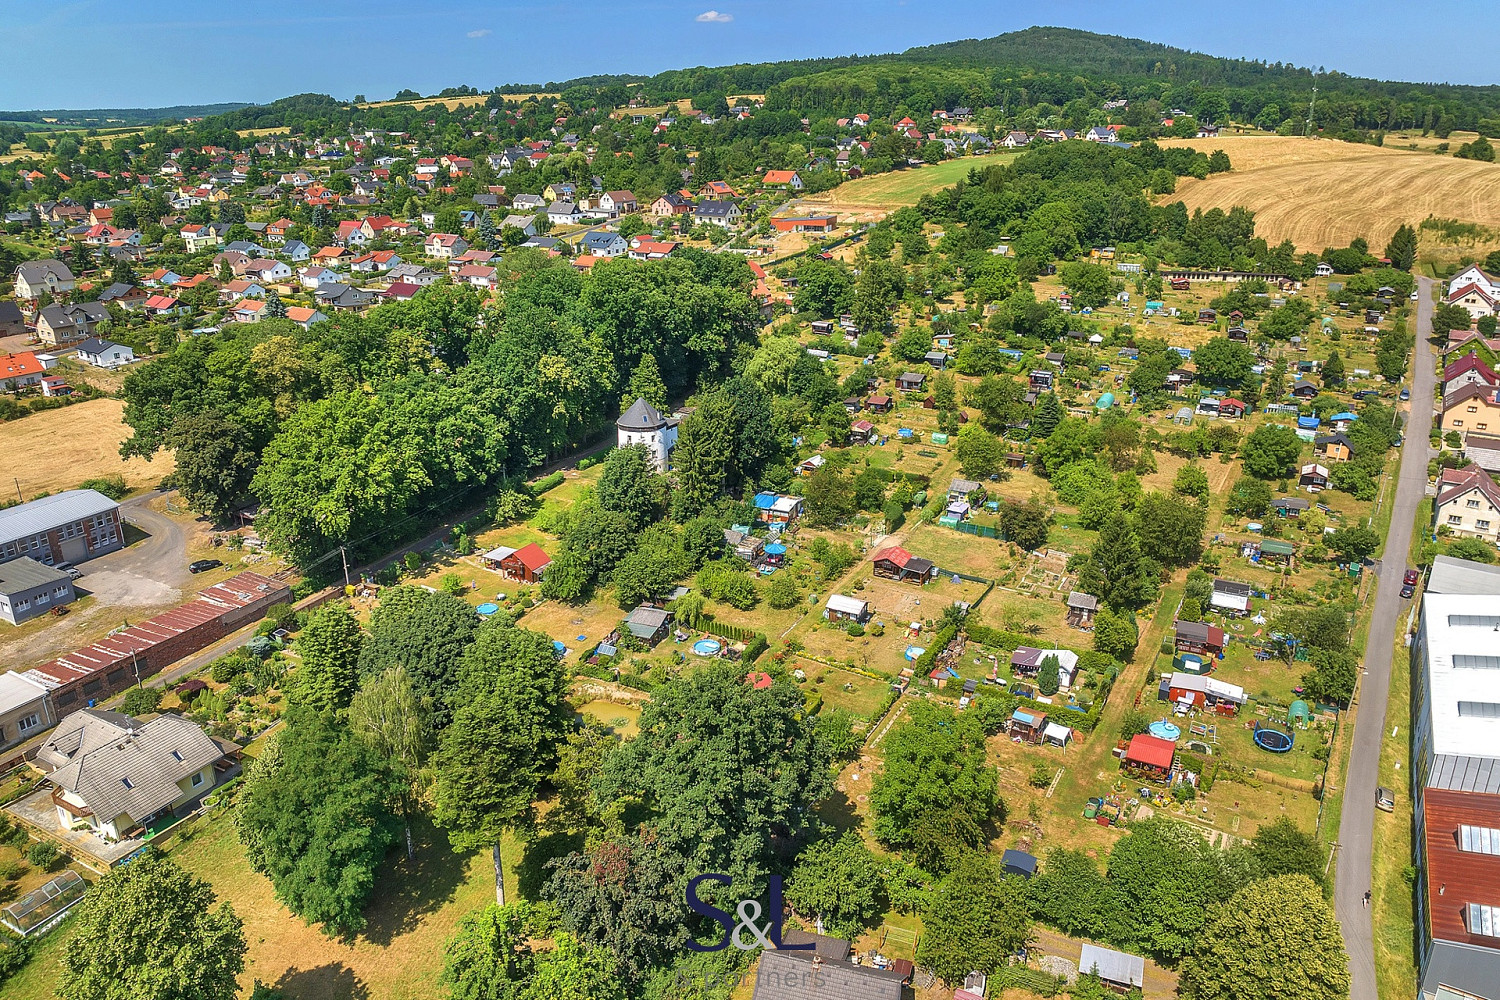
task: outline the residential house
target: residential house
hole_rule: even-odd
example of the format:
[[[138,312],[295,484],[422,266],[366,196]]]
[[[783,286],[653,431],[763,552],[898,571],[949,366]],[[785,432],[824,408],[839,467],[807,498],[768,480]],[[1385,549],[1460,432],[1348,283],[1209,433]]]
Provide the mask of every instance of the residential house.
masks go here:
[[[1243,688],[1208,676],[1184,672],[1175,672],[1159,683],[1158,700],[1169,702],[1177,711],[1202,710],[1225,716],[1234,716],[1248,700]]]
[[[1315,267],[1315,275],[1318,277],[1331,277],[1335,272],[1335,268],[1329,263],[1325,261],[1318,263]]]
[[[315,290],[325,283],[336,282],[340,280],[340,276],[330,268],[316,265],[311,265],[300,270],[298,274],[299,282],[304,289]]]
[[[1020,148],[1027,145],[1031,142],[1031,138],[1026,132],[1020,131],[1011,131],[1001,140],[1000,144],[1006,148],[1011,149]]]
[[[509,228],[518,229],[527,236],[533,236],[537,234],[536,225],[536,219],[534,215],[511,214],[504,217],[500,225],[500,229]]]
[[[54,259],[24,262],[16,268],[14,286],[16,298],[33,300],[45,293],[55,298],[75,290],[76,282],[73,274],[67,265]]]
[[[1472,320],[1496,314],[1498,297],[1494,288],[1486,288],[1474,282],[1459,288],[1445,297],[1446,304],[1463,308],[1468,312]]]
[[[623,622],[630,634],[653,647],[667,635],[674,616],[670,611],[642,604],[632,611]]]
[[[1025,646],[1020,646],[1013,653],[1010,663],[1013,674],[1028,678],[1036,678],[1044,661],[1050,658],[1057,660],[1060,684],[1064,687],[1070,687],[1077,678],[1079,657],[1074,651],[1063,649],[1047,649]]]
[[[546,215],[549,223],[554,226],[578,224],[583,216],[582,211],[575,202],[553,202],[546,207]]]
[[[24,315],[16,302],[5,301],[0,303],[0,337],[23,335],[27,332]],[[128,290],[134,286],[124,285],[120,286],[111,286],[111,288],[120,287]]]
[[[694,215],[695,221],[701,223],[709,223],[727,227],[733,226],[739,222],[743,214],[738,204],[732,201],[705,200],[698,203],[695,208]]]
[[[479,264],[469,264],[461,267],[455,273],[456,280],[460,283],[483,289],[493,289],[496,283],[497,269]]]
[[[1465,385],[1476,385],[1492,388],[1500,386],[1500,377],[1472,350],[1465,356],[1446,365],[1443,371],[1441,388],[1444,395],[1448,395]]]
[[[1438,478],[1434,503],[1434,527],[1446,527],[1453,535],[1481,538],[1493,543],[1500,540],[1500,488],[1485,470],[1476,465],[1470,465],[1462,469],[1443,469]]]
[[[130,347],[95,338],[91,338],[77,345],[77,357],[82,361],[95,367],[111,369],[130,364],[135,360],[134,352]]]
[[[222,303],[230,304],[244,298],[265,298],[266,291],[263,285],[255,281],[241,278],[230,282],[220,289],[219,298]]]
[[[258,323],[265,315],[266,302],[262,300],[243,299],[228,312],[228,317],[232,322],[247,323]]]
[[[761,187],[788,190],[803,190],[804,184],[796,170],[770,170],[764,175]]]
[[[72,394],[74,388],[67,382],[65,377],[58,375],[49,375],[43,377],[41,384],[42,395],[49,398],[67,396]]]
[[[1252,588],[1246,584],[1216,578],[1213,582],[1210,598],[1210,607],[1224,614],[1239,617],[1249,615]]]
[[[1083,592],[1071,591],[1066,602],[1068,623],[1071,627],[1088,629],[1092,627],[1093,620],[1098,610],[1098,600],[1096,596]]]
[[[282,261],[265,258],[261,258],[250,261],[246,264],[243,271],[243,277],[256,281],[264,285],[270,285],[291,280],[294,273],[290,265]]]
[[[420,291],[423,286],[414,283],[403,281],[392,282],[386,289],[379,293],[381,297],[393,301],[408,301]]]
[[[48,345],[57,346],[71,344],[91,337],[97,325],[109,319],[108,310],[98,302],[58,304],[48,305],[39,312],[36,324],[36,332],[39,339]]]
[[[1123,759],[1125,769],[1141,777],[1156,780],[1165,780],[1170,777],[1175,756],[1175,742],[1146,734],[1139,734],[1132,737]]]
[[[577,193],[576,186],[572,183],[559,181],[547,185],[542,192],[542,197],[549,202],[554,202],[568,200],[574,200]]]
[[[306,330],[314,323],[324,321],[328,318],[322,311],[312,308],[297,306],[286,306],[286,318]]]
[[[627,255],[629,248],[627,241],[618,233],[611,232],[595,231],[586,234],[580,244],[582,250],[595,257],[606,257],[611,258]]]
[[[0,563],[0,620],[16,625],[64,606],[76,599],[72,578],[68,573],[44,564],[30,557],[20,557]],[[0,742],[4,742],[4,734],[0,732]]]
[[[366,290],[349,286],[340,282],[330,282],[320,285],[314,292],[315,300],[320,307],[330,307],[337,311],[354,311],[372,305],[375,299],[374,293]]]
[[[692,212],[694,207],[690,199],[677,192],[668,192],[657,199],[651,205],[649,211],[652,216],[665,217],[688,214]]]
[[[427,236],[424,242],[424,249],[428,256],[440,259],[445,259],[460,255],[469,249],[469,243],[462,237],[454,234],[432,233]]]
[[[1299,486],[1307,489],[1311,492],[1316,492],[1327,488],[1329,484],[1329,475],[1327,467],[1314,463],[1308,463],[1301,466],[1299,474]]]
[[[1495,430],[1500,430],[1500,391],[1482,384],[1468,383],[1444,397],[1441,405],[1440,428],[1443,432],[1455,431],[1462,437],[1474,431],[1484,432],[1491,429],[1489,425],[1495,423]]]
[[[618,448],[640,445],[646,447],[652,466],[659,472],[665,472],[669,466],[671,452],[677,441],[680,421],[675,417],[670,417],[657,410],[642,398],[638,398],[616,421]]]
[[[611,219],[636,212],[638,208],[637,200],[634,194],[627,190],[606,191],[598,198],[598,209],[606,214],[606,217]]]
[[[1470,461],[1492,475],[1500,474],[1500,437],[1471,433],[1465,437],[1462,452]]]
[[[164,714],[146,723],[116,712],[88,709],[66,715],[39,750],[32,764],[44,772],[51,787],[59,827],[65,831],[83,825],[105,840],[116,841],[140,834],[150,822],[167,815],[180,815],[215,787],[238,774],[238,747],[218,743],[196,724],[178,715]]]
[[[0,750],[7,749],[50,728],[55,721],[47,688],[38,681],[14,670],[0,675]]]
[[[188,253],[195,253],[222,243],[222,239],[216,228],[211,224],[192,224],[182,228],[180,234],[185,244]]]
[[[49,365],[32,352],[23,352],[0,355],[0,391],[12,391],[40,384]]]
[[[506,578],[526,583],[540,583],[552,560],[537,543],[531,543],[519,549],[500,547],[486,552],[480,557],[487,567],[497,571]]]
[[[351,271],[363,273],[376,273],[386,271],[402,263],[402,259],[393,250],[371,251],[355,258],[349,262]]]
[[[825,603],[823,618],[832,621],[851,621],[863,623],[870,615],[868,602],[860,599],[839,594],[831,594]]]
[[[138,286],[124,283],[114,283],[100,295],[99,302],[103,304],[115,303],[130,312],[142,308],[149,295],[144,289]],[[0,304],[0,335],[3,335],[5,304]]]
[[[1341,433],[1315,437],[1315,452],[1321,457],[1335,461],[1346,461],[1353,458],[1353,449],[1352,444],[1347,436]]]
[[[937,565],[930,560],[914,556],[900,546],[890,546],[877,551],[871,556],[875,575],[888,579],[922,584],[937,578]]]
[[[679,245],[677,241],[664,241],[638,239],[633,240],[627,255],[633,260],[656,260],[668,258]]]
[[[1187,652],[1209,656],[1218,656],[1224,651],[1226,644],[1226,634],[1222,628],[1201,622],[1182,620],[1176,620],[1175,625],[1174,646],[1177,652]]]
[[[310,260],[313,251],[308,245],[299,240],[291,240],[285,242],[281,249],[280,255],[292,263],[298,263]]]
[[[536,214],[546,209],[548,203],[548,199],[538,195],[528,194],[518,194],[512,200],[511,207],[517,212]]]

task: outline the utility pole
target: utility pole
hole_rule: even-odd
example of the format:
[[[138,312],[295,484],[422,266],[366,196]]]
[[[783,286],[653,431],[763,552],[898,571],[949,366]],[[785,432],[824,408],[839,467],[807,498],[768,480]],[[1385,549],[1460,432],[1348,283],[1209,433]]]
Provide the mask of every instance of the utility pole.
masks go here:
[[[12,477],[16,487],[19,501],[24,504],[24,498],[19,483],[18,477]]]
[[[347,557],[344,546],[340,544],[340,551],[343,564],[343,570],[346,587],[350,585],[349,573],[347,561]]]

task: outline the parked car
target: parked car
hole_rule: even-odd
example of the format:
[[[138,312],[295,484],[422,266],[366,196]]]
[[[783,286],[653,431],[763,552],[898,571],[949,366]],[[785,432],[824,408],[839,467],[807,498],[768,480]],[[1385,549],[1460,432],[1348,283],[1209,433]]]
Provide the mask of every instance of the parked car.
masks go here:
[[[1403,388],[1399,394],[1399,399],[1402,401],[1408,401],[1410,398],[1410,388]]]
[[[1376,795],[1376,807],[1383,811],[1390,812],[1394,812],[1394,794],[1392,790],[1386,787],[1382,786],[1377,788]]]
[[[196,574],[218,568],[223,565],[222,561],[215,559],[205,559],[196,561],[190,564],[188,568],[191,573]]]
[[[1413,585],[1417,584],[1420,578],[1420,574],[1418,570],[1414,568],[1409,568],[1404,575],[1404,584]]]
[[[75,566],[69,562],[62,562],[55,564],[54,568],[65,573],[72,579],[76,581],[82,577],[83,573]]]
[[[1415,586],[1409,583],[1402,586],[1401,597],[1404,599],[1409,599],[1414,596]]]

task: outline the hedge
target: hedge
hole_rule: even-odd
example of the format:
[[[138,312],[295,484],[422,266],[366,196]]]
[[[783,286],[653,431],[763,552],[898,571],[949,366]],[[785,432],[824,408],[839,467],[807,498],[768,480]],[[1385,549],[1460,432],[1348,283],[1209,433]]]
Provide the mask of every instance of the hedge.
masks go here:
[[[1018,633],[966,621],[964,629],[969,638],[984,645],[1001,649],[1012,650],[1028,644],[1031,638]]]
[[[884,505],[884,515],[887,534],[899,529],[904,525],[906,518],[905,512],[899,503],[891,500]]]
[[[720,623],[704,615],[689,623],[689,627],[735,641],[750,642],[759,634],[749,628],[726,623]]]
[[[557,471],[531,484],[529,491],[533,497],[538,497],[561,484],[565,477],[563,471]]]
[[[958,632],[955,626],[949,625],[937,632],[924,652],[914,663],[913,667],[916,678],[924,678],[931,671],[940,652],[945,649]]]
[[[747,646],[742,658],[748,664],[753,664],[768,648],[769,644],[766,636],[762,633],[757,632]]]

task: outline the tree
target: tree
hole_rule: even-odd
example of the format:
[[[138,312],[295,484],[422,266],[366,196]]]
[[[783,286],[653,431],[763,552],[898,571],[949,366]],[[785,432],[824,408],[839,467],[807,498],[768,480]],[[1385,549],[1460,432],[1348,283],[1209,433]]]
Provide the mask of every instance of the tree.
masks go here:
[[[1206,498],[1209,494],[1209,484],[1207,476],[1201,467],[1195,464],[1186,464],[1180,468],[1174,480],[1173,491],[1179,494],[1196,498]]]
[[[1343,1000],[1349,996],[1350,978],[1339,925],[1319,886],[1304,875],[1290,874],[1257,881],[1239,890],[1220,911],[1183,966],[1179,992],[1187,1000],[1216,1000],[1223,997],[1255,997],[1267,1000]]]
[[[418,697],[405,667],[395,666],[365,681],[351,699],[349,707],[350,728],[376,751],[406,783],[406,793],[402,799],[402,813],[405,818],[405,837],[408,861],[415,856],[410,820],[420,795],[422,781],[420,772],[430,749],[431,734],[427,712]]]
[[[933,389],[934,403],[936,408],[941,411],[952,410],[956,408],[957,402],[956,381],[952,373],[944,371],[939,373],[934,377]]]
[[[1080,589],[1094,595],[1110,607],[1120,611],[1135,611],[1147,603],[1155,588],[1155,581],[1149,578],[1140,540],[1129,520],[1122,512],[1117,511],[1106,519],[1090,552],[1079,571],[1078,584]]]
[[[1193,361],[1201,383],[1208,387],[1230,386],[1239,387],[1250,380],[1256,357],[1248,345],[1222,337],[1216,337],[1193,351]]]
[[[1245,473],[1260,479],[1269,480],[1282,478],[1295,464],[1301,452],[1301,441],[1292,429],[1283,425],[1265,424],[1255,429],[1245,440],[1241,448]]]
[[[977,852],[965,855],[948,875],[937,884],[930,901],[922,913],[923,931],[916,958],[947,983],[961,982],[968,972],[976,970],[992,976],[1007,965],[1011,955],[1030,941],[1032,924],[1024,879],[1004,876],[993,859]]]
[[[665,482],[653,469],[649,453],[643,444],[612,449],[605,459],[603,473],[595,490],[600,508],[624,514],[634,531],[639,531],[656,519],[665,494]]]
[[[722,494],[727,484],[731,484],[738,434],[732,403],[723,393],[713,393],[708,395],[697,408],[683,423],[678,443],[673,453],[673,462],[677,472],[678,490],[674,502],[690,513],[697,513]]]
[[[1142,554],[1170,568],[1191,565],[1201,557],[1207,510],[1204,506],[1180,494],[1148,491],[1137,502],[1135,514],[1136,530]]]
[[[829,465],[825,464],[808,477],[804,490],[804,501],[809,523],[816,526],[830,526],[839,524],[854,516],[857,510],[852,480],[836,471]]]
[[[854,300],[854,283],[846,268],[834,262],[814,259],[800,266],[796,272],[797,285],[793,300],[797,313],[806,313],[825,318],[838,316],[848,311]]]
[[[995,434],[1003,433],[1007,425],[1021,419],[1024,413],[1024,389],[1012,378],[988,375],[966,388],[965,399],[968,404],[977,408],[981,414],[981,421],[986,429]]]
[[[1038,912],[1045,913],[1047,922],[1070,935],[1096,938],[1105,930],[1106,917],[1111,906],[1110,890],[1093,858],[1083,851],[1055,848],[1048,855],[1040,871],[1028,886]]]
[[[1313,669],[1302,674],[1302,682],[1307,696],[1328,703],[1347,706],[1352,698],[1360,672],[1359,656],[1352,650],[1314,648],[1311,653]]]
[[[321,923],[328,933],[352,934],[365,926],[362,908],[374,888],[375,873],[388,849],[400,835],[401,822],[392,809],[404,791],[403,782],[380,755],[328,715],[294,707],[272,751],[268,751],[248,775],[239,803],[238,830],[252,868],[270,878],[276,897],[308,923]]]
[[[452,1000],[522,1000],[526,983],[534,971],[535,957],[528,940],[530,936],[526,927],[529,909],[525,902],[507,906],[490,905],[464,915],[445,945],[442,978]]]
[[[962,851],[979,849],[986,839],[985,825],[1002,811],[995,772],[986,764],[983,732],[974,713],[957,714],[919,702],[908,711],[908,718],[884,738],[885,768],[874,780],[870,800],[874,817],[873,830],[877,839],[893,847],[913,849],[918,863],[930,870],[944,870]]]
[[[1113,275],[1104,266],[1086,262],[1069,262],[1061,268],[1062,283],[1072,296],[1072,305],[1078,309],[1097,309],[1108,303],[1112,295]]]
[[[258,461],[250,432],[241,424],[223,416],[214,409],[178,416],[167,433],[164,443],[174,451],[175,467],[173,480],[192,509],[207,515],[218,523],[224,521],[236,504],[246,496]]]
[[[455,707],[453,723],[444,733],[434,758],[433,811],[437,824],[447,830],[453,849],[462,852],[490,845],[494,867],[497,903],[505,905],[504,884],[499,840],[503,832],[528,818],[539,783],[549,770],[571,719],[565,701],[567,680],[547,635],[496,623],[481,629],[464,655],[456,688],[449,695]]]
[[[349,605],[342,602],[333,602],[317,608],[296,637],[296,648],[301,658],[295,690],[295,701],[318,712],[345,708],[356,689],[362,634],[358,621]]]
[[[800,689],[783,677],[758,690],[745,682],[745,666],[718,662],[687,677],[657,686],[639,721],[640,733],[607,761],[596,790],[604,799],[638,803],[666,849],[687,872],[724,872],[746,887],[762,885],[777,850],[803,836],[813,820],[811,809],[831,788],[827,747],[816,736],[816,721],[806,714]]]
[[[1391,262],[1391,266],[1400,270],[1409,272],[1415,264],[1418,250],[1418,239],[1416,231],[1409,225],[1403,223],[1395,232],[1386,246],[1385,255]]]
[[[1106,876],[1117,903],[1111,908],[1109,937],[1123,946],[1138,947],[1163,958],[1176,958],[1196,949],[1215,906],[1253,875],[1248,858],[1224,853],[1208,846],[1192,827],[1175,821],[1155,818],[1132,824],[1130,832],[1111,849]]]
[[[1002,441],[976,423],[968,423],[958,432],[955,449],[963,474],[977,480],[982,480],[999,470],[1004,461],[1006,450]]]
[[[631,375],[629,385],[621,401],[621,411],[627,410],[638,399],[645,399],[647,403],[662,412],[668,405],[668,394],[655,356],[648,351],[642,354]]]
[[[1050,697],[1058,692],[1060,685],[1060,663],[1055,655],[1050,654],[1041,661],[1037,677],[1038,689],[1041,694]]]
[[[1046,544],[1052,517],[1050,511],[1034,498],[1024,503],[1005,501],[1001,504],[999,528],[1006,539],[1027,551],[1036,551]]]
[[[1326,854],[1316,837],[1299,829],[1293,821],[1283,816],[1272,823],[1259,827],[1250,844],[1250,850],[1257,864],[1261,877],[1275,877],[1293,874],[1304,875],[1319,885],[1324,885]]]
[[[608,838],[584,851],[571,853],[548,864],[553,873],[542,889],[543,897],[559,906],[563,927],[591,946],[606,950],[612,957],[616,973],[635,984],[682,952],[690,931],[682,919],[682,891],[686,877],[679,857],[663,848],[657,833],[648,826],[631,835]]]
[[[1055,393],[1048,391],[1039,397],[1030,422],[1031,436],[1038,438],[1047,438],[1055,429],[1063,417],[1062,407]]]
[[[1272,495],[1269,485],[1262,480],[1247,476],[1242,476],[1231,489],[1226,505],[1226,511],[1231,515],[1253,518],[1266,516],[1270,509]]]
[[[430,712],[433,728],[443,730],[452,718],[446,698],[454,683],[457,665],[474,636],[478,622],[471,606],[458,598],[408,585],[384,590],[370,619],[369,632],[360,651],[359,670],[362,677],[378,676],[391,667],[404,667],[417,696]]]
[[[285,305],[276,291],[272,289],[267,291],[264,312],[265,319],[285,319],[287,314]]]
[[[1380,546],[1380,535],[1369,527],[1366,521],[1357,525],[1338,529],[1327,537],[1327,546],[1345,562],[1361,563],[1371,557]]]
[[[1345,371],[1342,358],[1338,350],[1334,349],[1319,370],[1325,389],[1338,389],[1343,387],[1345,383]]]
[[[1130,659],[1139,643],[1139,630],[1133,615],[1125,611],[1117,612],[1107,605],[1100,608],[1095,616],[1092,640],[1093,648],[1122,660]]]
[[[854,939],[884,912],[884,890],[879,862],[856,834],[846,833],[839,838],[816,842],[802,853],[786,887],[786,900],[801,912],[819,917],[830,934]]]
[[[169,1000],[233,1000],[239,995],[237,976],[243,971],[246,942],[242,922],[228,902],[216,905],[217,898],[209,883],[185,871],[167,856],[148,848],[144,855],[112,870],[93,885],[74,911],[74,933],[69,937],[57,992],[65,1000],[135,1000],[144,996]]]
[[[1473,324],[1473,317],[1463,306],[1444,303],[1436,307],[1432,321],[1432,331],[1435,336],[1442,336],[1453,330],[1466,330]]]

